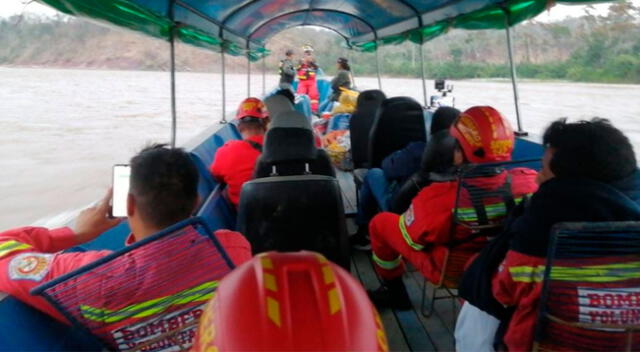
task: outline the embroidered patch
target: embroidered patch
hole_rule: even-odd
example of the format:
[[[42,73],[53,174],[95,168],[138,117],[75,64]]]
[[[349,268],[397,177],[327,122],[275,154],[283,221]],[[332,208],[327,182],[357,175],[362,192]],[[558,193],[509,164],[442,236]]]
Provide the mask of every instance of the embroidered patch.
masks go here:
[[[27,252],[18,255],[10,261],[8,270],[10,279],[15,280],[22,280],[41,281],[48,272],[50,263],[54,255],[50,254],[31,253]]]
[[[412,204],[404,214],[404,217],[406,226],[409,226],[414,222],[415,218],[414,213],[413,206]]]

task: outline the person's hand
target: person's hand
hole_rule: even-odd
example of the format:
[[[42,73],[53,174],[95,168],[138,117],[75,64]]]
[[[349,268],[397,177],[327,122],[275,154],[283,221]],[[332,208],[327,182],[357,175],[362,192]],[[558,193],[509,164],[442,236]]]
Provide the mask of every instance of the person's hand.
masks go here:
[[[119,223],[120,219],[115,219],[109,218],[109,205],[112,195],[112,189],[109,189],[103,199],[96,204],[80,212],[80,213],[76,219],[75,225],[73,230],[79,243],[85,243],[97,237],[101,234]]]

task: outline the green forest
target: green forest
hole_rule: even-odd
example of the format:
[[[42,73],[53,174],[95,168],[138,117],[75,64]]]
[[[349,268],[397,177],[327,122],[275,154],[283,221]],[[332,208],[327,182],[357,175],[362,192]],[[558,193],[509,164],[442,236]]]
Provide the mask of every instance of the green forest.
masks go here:
[[[598,15],[587,6],[582,16],[551,23],[530,20],[512,29],[518,76],[523,78],[615,83],[640,83],[640,10],[628,1],[612,2],[606,15]],[[166,42],[131,32],[60,15],[54,18],[18,16],[0,20],[0,65],[79,68],[145,70],[166,70],[168,66],[168,46]],[[505,30],[466,31],[454,30],[421,46],[411,43],[383,46],[378,53],[383,76],[420,77],[420,49],[424,57],[425,74],[429,78],[464,79],[481,78],[509,78]],[[333,63],[340,55],[349,58],[355,75],[372,76],[376,74],[376,56],[372,53],[361,53],[348,49],[344,40],[333,32],[312,27],[303,27],[284,31],[270,39],[266,47],[272,51],[265,64],[268,70],[275,74],[278,62],[287,48],[298,49],[306,43],[314,45],[318,62],[330,76],[334,71]],[[178,69],[186,71],[219,72],[220,54],[179,44],[177,57]],[[246,72],[246,60],[240,57],[228,59],[230,71]]]

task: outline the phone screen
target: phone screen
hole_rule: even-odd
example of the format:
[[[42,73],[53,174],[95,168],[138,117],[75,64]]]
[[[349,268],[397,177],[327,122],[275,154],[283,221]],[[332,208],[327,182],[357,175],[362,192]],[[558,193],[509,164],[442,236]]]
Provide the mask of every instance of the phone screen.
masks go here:
[[[113,186],[112,209],[111,213],[112,217],[127,217],[127,197],[129,192],[130,174],[130,165],[114,165],[113,170]]]

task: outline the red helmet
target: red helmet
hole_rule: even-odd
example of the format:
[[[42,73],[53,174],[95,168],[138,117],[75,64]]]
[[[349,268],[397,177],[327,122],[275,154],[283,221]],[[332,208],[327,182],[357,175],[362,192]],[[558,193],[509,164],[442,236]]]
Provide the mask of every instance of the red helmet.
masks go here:
[[[387,341],[381,321],[362,286],[347,272],[317,253],[304,251],[293,253],[268,252],[257,256],[251,261],[240,266],[221,281],[215,296],[204,310],[193,351],[378,351],[387,351]]]
[[[242,101],[237,111],[236,118],[238,120],[247,117],[260,118],[260,119],[268,117],[268,113],[265,106],[261,100],[257,98],[253,97],[249,97]]]
[[[514,146],[514,134],[509,122],[494,108],[487,106],[475,106],[464,111],[451,127],[450,130],[451,135],[457,139],[460,144],[466,158],[469,162],[476,163],[507,161],[511,160],[511,156]]]

